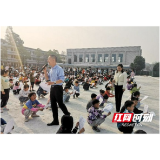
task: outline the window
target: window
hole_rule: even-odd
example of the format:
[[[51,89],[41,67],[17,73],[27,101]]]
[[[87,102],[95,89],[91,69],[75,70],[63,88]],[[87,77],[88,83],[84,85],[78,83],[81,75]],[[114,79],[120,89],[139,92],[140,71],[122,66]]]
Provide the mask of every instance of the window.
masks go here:
[[[74,62],[77,62],[77,55],[74,55]]]
[[[79,56],[79,62],[83,62],[83,55],[81,53]]]
[[[95,54],[92,54],[91,57],[91,62],[95,62]]]
[[[118,58],[118,62],[123,62],[123,54],[119,54]]]
[[[98,54],[98,62],[102,62],[102,54]]]
[[[108,62],[108,54],[105,54],[104,57],[104,62]]]
[[[68,64],[71,64],[71,58],[68,59]]]
[[[116,54],[112,54],[112,62],[116,62]]]
[[[85,58],[85,62],[89,62],[89,54],[86,54]]]

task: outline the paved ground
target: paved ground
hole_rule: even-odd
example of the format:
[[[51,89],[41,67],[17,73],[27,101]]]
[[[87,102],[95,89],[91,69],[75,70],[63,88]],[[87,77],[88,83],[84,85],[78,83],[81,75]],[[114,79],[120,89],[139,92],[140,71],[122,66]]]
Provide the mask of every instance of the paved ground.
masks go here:
[[[24,117],[21,113],[21,110],[22,106],[20,106],[17,96],[13,96],[12,90],[10,93],[10,98],[8,104],[9,111],[4,111],[1,116],[7,121],[11,119],[13,119],[15,123],[15,127],[14,131],[11,132],[14,134],[39,134],[37,133],[44,134],[51,134],[56,133],[57,129],[58,131],[59,126],[53,126],[49,127],[45,124],[52,121],[52,112],[49,110],[44,110],[43,112],[39,112],[37,113],[41,116],[40,117],[34,118],[30,118],[30,122],[24,122]],[[148,133],[159,133],[159,78],[145,77],[141,76],[137,76],[136,79],[137,84],[141,84],[142,87],[140,91],[142,99],[146,94],[150,97],[144,101],[144,103],[149,105],[149,111],[154,111],[156,115],[153,119],[151,123],[142,123],[142,126],[137,127],[137,126],[133,129],[135,130],[142,129]],[[82,117],[87,118],[86,105],[88,101],[90,98],[91,93],[94,93],[99,94],[99,90],[102,88],[103,90],[106,83],[103,84],[96,89],[91,89],[88,91],[83,91],[82,86],[80,87],[81,91],[80,93],[80,97],[76,99],[70,98],[70,102],[66,103],[66,105],[69,111],[72,115],[75,123],[79,120],[79,116],[84,116]],[[113,112],[114,113],[115,112],[115,108],[110,116],[106,118],[105,122],[100,126],[101,132],[99,133],[104,134],[122,134],[118,130],[116,126],[116,123],[112,123]],[[87,123],[85,123],[85,134],[89,133],[90,134],[95,133]],[[122,104],[126,101],[130,94],[129,91],[125,91],[123,95]],[[48,96],[47,94],[46,98],[40,99],[41,104],[46,104]],[[61,110],[59,108],[59,121],[63,114]],[[114,98],[110,98],[109,101],[114,104],[115,104]],[[143,111],[143,106],[141,108]]]

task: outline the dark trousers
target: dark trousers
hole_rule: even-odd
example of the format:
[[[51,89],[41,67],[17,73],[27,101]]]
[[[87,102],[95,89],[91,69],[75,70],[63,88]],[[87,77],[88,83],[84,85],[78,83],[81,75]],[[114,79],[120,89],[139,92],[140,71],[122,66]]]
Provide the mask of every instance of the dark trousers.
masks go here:
[[[7,104],[9,97],[9,93],[10,89],[4,89],[5,95],[4,93],[3,95],[1,91],[1,109],[2,108],[7,105]]]
[[[57,102],[59,106],[65,115],[70,115],[70,114],[67,109],[64,103],[63,102],[63,90],[62,86],[61,86],[55,85],[57,86],[51,86],[50,95],[51,105],[53,116],[55,122],[58,122],[58,111]]]
[[[123,92],[122,88],[124,87],[122,86],[115,85],[115,94],[116,108],[116,112],[119,112],[120,111],[121,103]]]

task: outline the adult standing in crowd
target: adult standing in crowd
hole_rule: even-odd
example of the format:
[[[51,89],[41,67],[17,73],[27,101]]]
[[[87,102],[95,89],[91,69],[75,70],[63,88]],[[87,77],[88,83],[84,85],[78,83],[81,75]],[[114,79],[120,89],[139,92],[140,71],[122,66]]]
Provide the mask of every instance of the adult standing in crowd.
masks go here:
[[[31,83],[30,87],[30,91],[31,91],[31,87],[33,92],[34,90],[35,92],[34,87],[35,78],[34,74],[35,70],[33,68],[32,71],[30,74],[30,85]]]
[[[46,125],[50,126],[55,125],[59,125],[58,114],[58,110],[57,103],[65,115],[70,115],[70,114],[67,109],[64,103],[63,102],[63,89],[62,85],[65,78],[64,76],[64,72],[62,68],[58,65],[56,64],[57,60],[57,57],[53,55],[50,55],[48,58],[48,62],[51,67],[51,68],[48,75],[46,67],[44,70],[45,78],[48,82],[46,83],[49,85],[51,85],[50,95],[51,105],[53,116],[53,121],[50,123]]]
[[[9,109],[6,107],[9,97],[10,86],[9,85],[9,80],[8,76],[9,72],[7,69],[7,71],[5,70],[1,70],[1,114],[3,112],[3,108],[5,108],[7,110]]]
[[[117,66],[117,71],[115,73],[113,81],[115,84],[115,94],[116,108],[116,112],[119,112],[120,111],[122,96],[124,91],[125,91],[127,80],[127,74],[125,71],[124,73],[123,66],[124,65],[120,64]]]
[[[135,74],[133,69],[131,73],[131,78],[134,78]]]

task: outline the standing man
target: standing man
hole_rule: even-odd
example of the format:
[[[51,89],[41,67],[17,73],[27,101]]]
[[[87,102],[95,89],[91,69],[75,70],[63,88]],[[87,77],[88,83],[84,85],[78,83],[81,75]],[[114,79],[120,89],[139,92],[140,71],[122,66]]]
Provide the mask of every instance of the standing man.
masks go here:
[[[30,92],[32,87],[32,90],[32,91],[36,91],[33,89],[34,88],[34,84],[35,80],[34,74],[35,70],[33,68],[32,71],[30,74],[30,85],[31,83],[30,88]]]
[[[63,102],[63,89],[62,85],[65,78],[64,76],[64,72],[62,68],[58,65],[56,64],[57,58],[55,55],[50,55],[48,58],[48,62],[51,67],[51,68],[48,75],[47,72],[46,67],[44,70],[45,78],[48,82],[46,83],[49,85],[51,85],[50,95],[51,105],[53,116],[53,121],[50,123],[46,125],[50,126],[55,125],[59,125],[58,114],[58,110],[57,103],[65,115],[70,115],[70,114],[67,109],[64,103]]]

